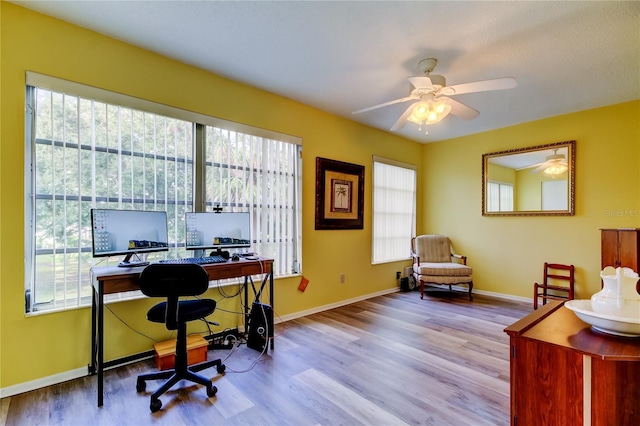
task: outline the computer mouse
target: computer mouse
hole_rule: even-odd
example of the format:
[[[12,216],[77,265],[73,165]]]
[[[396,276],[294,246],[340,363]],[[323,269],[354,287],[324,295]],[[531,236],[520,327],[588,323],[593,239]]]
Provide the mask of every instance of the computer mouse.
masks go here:
[[[235,254],[234,254],[231,259],[233,261],[239,261],[240,259],[239,255]]]

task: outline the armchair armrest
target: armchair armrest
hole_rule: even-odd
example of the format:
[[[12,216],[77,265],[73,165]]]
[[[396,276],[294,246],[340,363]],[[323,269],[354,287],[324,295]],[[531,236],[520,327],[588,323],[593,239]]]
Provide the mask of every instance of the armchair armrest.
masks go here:
[[[462,255],[453,253],[451,253],[451,256],[454,258],[461,260],[462,264],[465,265],[467,264],[467,256]]]
[[[420,256],[416,253],[415,248],[415,238],[414,236],[411,240],[411,248],[410,255],[412,259],[412,263],[417,263],[418,267],[420,264]]]

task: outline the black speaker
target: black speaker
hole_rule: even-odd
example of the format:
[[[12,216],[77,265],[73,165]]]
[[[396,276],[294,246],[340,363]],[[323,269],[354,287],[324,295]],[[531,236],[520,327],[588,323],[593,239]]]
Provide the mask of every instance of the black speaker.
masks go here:
[[[249,316],[248,331],[247,347],[251,348],[260,352],[264,351],[266,346],[269,342],[268,338],[273,338],[273,313],[272,308],[268,305],[257,302],[254,302]]]
[[[401,292],[406,292],[410,291],[409,283],[409,279],[408,277],[404,277],[400,279],[400,288]]]

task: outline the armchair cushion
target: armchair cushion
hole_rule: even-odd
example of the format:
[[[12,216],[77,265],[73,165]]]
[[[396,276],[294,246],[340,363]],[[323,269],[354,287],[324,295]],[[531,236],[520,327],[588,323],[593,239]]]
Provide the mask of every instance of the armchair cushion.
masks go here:
[[[472,268],[462,264],[450,262],[440,262],[436,263],[430,262],[420,262],[420,264],[414,263],[413,268],[414,272],[420,275],[437,276],[454,276],[458,277],[463,276],[467,278],[472,275]]]

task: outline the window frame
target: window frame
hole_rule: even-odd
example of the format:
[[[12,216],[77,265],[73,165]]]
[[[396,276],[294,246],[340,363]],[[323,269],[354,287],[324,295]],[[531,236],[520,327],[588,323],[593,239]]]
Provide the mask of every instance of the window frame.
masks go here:
[[[260,138],[270,139],[294,145],[296,154],[295,162],[294,191],[295,228],[293,261],[295,266],[287,273],[274,273],[274,279],[302,273],[301,245],[302,241],[301,213],[302,199],[301,183],[302,179],[301,162],[302,138],[213,117],[78,83],[29,71],[26,74],[25,145],[25,183],[24,187],[25,229],[25,313],[31,315],[80,308],[91,305],[91,297],[85,297],[80,290],[72,302],[67,305],[67,296],[61,298],[60,307],[46,308],[35,311],[29,307],[35,302],[30,300],[32,289],[36,288],[36,240],[35,216],[36,210],[36,168],[35,162],[36,136],[35,101],[35,89],[41,89],[115,106],[174,119],[190,122],[193,127],[193,142],[191,155],[193,160],[191,204],[193,211],[207,211],[205,192],[206,142],[204,135],[204,126],[211,126]],[[140,297],[139,292],[127,295],[119,295],[115,298],[129,300]],[[92,259],[92,267],[101,260]],[[82,245],[79,241],[79,250],[84,251]]]
[[[380,264],[406,260],[410,257],[410,240],[416,234],[417,202],[417,166],[411,164],[373,155],[372,168],[372,232],[372,241],[371,264]],[[377,202],[382,195],[377,190],[379,186],[376,174],[376,163],[378,163],[411,171],[413,175],[411,215],[411,222],[410,229],[403,234],[396,238],[398,241],[398,247],[394,250],[393,255],[382,258],[376,255],[376,244],[385,240],[377,237],[376,236],[376,230],[380,228],[376,213],[378,206]],[[390,205],[401,205],[401,203],[397,202]],[[385,210],[385,214],[390,213]],[[403,215],[408,217],[408,214]]]

